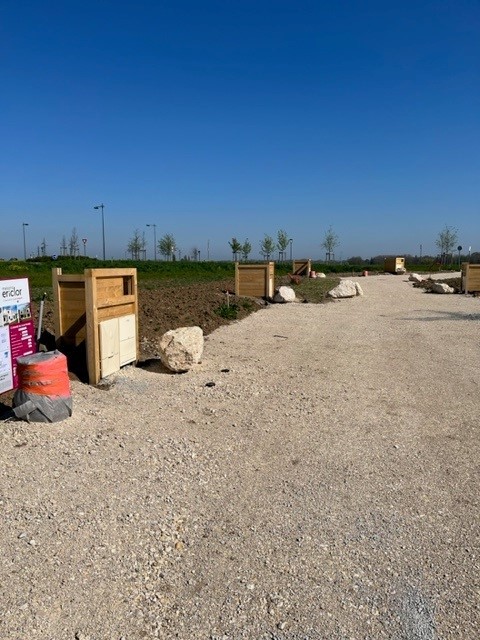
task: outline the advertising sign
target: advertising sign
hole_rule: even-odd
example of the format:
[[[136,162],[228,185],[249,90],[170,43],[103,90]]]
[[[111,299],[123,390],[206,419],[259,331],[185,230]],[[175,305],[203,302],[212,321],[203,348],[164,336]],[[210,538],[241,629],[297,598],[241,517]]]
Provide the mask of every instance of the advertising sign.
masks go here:
[[[36,353],[35,333],[31,310],[29,283],[27,278],[16,278],[18,279],[0,280],[0,393],[13,389],[18,386],[17,367],[17,357],[28,355]]]

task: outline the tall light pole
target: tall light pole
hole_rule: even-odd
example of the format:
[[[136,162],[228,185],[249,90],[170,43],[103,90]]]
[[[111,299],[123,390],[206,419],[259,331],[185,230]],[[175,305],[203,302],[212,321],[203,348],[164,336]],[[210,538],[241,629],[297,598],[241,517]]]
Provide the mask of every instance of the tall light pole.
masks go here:
[[[154,235],[154,261],[158,260],[157,259],[157,251],[156,232],[156,224],[146,224],[147,227],[153,227]]]
[[[26,243],[25,227],[30,225],[28,224],[30,223],[24,223],[26,222],[22,223],[23,235],[24,256],[24,258],[25,262],[27,260]]]
[[[101,209],[102,213],[102,228],[103,248],[103,258],[104,262],[106,260],[105,243],[105,235],[104,214],[104,205],[102,202],[102,204],[95,206],[94,207],[95,210]]]
[[[87,238],[82,238],[82,240],[84,248],[84,257],[86,257],[86,250]]]
[[[288,242],[289,242],[290,246],[290,261],[292,261],[292,248],[293,240],[291,237]]]

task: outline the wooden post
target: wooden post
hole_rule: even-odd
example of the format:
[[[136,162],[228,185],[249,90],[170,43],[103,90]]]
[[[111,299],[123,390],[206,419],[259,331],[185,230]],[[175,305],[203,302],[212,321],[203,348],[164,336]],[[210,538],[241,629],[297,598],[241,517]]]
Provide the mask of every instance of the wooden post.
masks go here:
[[[63,333],[63,329],[60,310],[60,299],[59,278],[62,274],[62,268],[53,268],[52,271],[52,287],[53,291],[54,311],[54,327],[56,342]]]

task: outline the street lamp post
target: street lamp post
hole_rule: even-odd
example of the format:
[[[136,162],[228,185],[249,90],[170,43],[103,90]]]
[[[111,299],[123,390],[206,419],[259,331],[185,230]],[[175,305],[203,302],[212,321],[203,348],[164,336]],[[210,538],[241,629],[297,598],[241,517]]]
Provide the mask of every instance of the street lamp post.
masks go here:
[[[94,207],[95,210],[101,209],[102,215],[102,229],[103,249],[103,258],[104,262],[106,260],[105,243],[105,235],[104,214],[104,205],[102,202],[102,204],[95,206]]]
[[[289,242],[290,246],[290,261],[292,261],[292,248],[293,240],[291,237],[288,242]]]
[[[154,261],[158,260],[157,259],[157,251],[156,232],[156,224],[146,224],[147,227],[153,227],[154,237]]]
[[[24,258],[25,262],[27,260],[26,243],[25,227],[30,225],[28,224],[30,223],[24,223],[26,222],[22,223],[23,235],[23,240],[24,254]]]
[[[87,238],[82,238],[82,240],[84,248],[84,257],[86,257],[86,250]]]

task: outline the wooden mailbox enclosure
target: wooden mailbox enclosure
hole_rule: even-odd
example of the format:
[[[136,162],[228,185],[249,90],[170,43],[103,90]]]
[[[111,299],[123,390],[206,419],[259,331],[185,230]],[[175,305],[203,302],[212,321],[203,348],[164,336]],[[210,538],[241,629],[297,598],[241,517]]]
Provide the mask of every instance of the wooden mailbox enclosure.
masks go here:
[[[139,349],[138,316],[137,276],[136,268],[86,269],[83,274],[62,274],[61,268],[52,269],[52,278],[55,313],[55,335],[57,346],[72,350],[85,346],[88,377],[89,384],[98,384],[99,380],[113,371],[102,372],[102,364],[105,360],[104,349],[101,353],[101,334],[109,337],[113,324],[106,322],[118,320],[126,328],[122,337],[122,328],[114,328],[114,338],[124,343],[128,362],[136,362]],[[127,362],[118,357],[118,368]]]
[[[461,282],[461,286],[462,292],[468,293],[469,292],[480,292],[480,264],[462,263]]]
[[[301,259],[293,261],[292,270],[292,275],[305,276],[309,277],[311,269],[311,259]]]
[[[240,296],[265,297],[269,298],[273,297],[274,291],[274,262],[269,262],[262,264],[239,264],[238,261],[235,265],[235,295]]]

